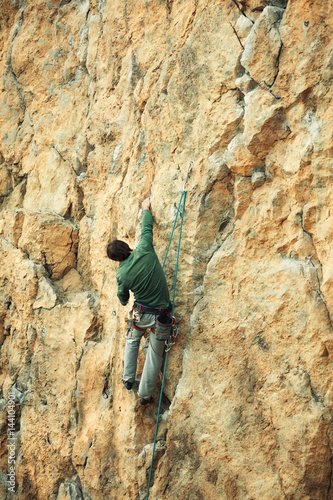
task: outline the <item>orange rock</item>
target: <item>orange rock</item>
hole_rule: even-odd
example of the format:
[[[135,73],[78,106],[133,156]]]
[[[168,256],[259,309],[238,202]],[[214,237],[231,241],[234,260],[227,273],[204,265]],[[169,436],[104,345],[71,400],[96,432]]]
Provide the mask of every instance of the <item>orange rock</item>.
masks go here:
[[[3,2],[0,6],[0,329],[1,366],[0,373],[1,471],[8,472],[6,404],[9,390],[16,394],[16,495],[23,499],[142,499],[146,497],[162,373],[153,396],[153,405],[139,406],[136,386],[128,393],[121,382],[125,337],[124,316],[133,301],[124,309],[117,300],[116,263],[107,259],[106,244],[116,237],[136,246],[141,235],[140,202],[151,195],[156,254],[164,258],[190,160],[195,161],[187,192],[175,305],[179,333],[176,344],[169,352],[150,494],[150,499],[332,499],[332,412],[333,306],[332,81],[333,18],[331,2],[268,0],[236,0],[228,2],[89,1]],[[178,222],[165,269],[172,293],[179,231]],[[145,356],[140,351],[137,374],[139,380]],[[8,496],[5,481],[1,481],[0,498]]]

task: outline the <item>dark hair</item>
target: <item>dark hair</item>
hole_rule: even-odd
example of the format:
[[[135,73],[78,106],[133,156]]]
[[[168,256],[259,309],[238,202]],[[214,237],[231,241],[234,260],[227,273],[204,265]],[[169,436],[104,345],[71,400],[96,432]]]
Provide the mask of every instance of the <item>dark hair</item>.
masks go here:
[[[128,258],[128,257],[132,251],[128,244],[120,240],[113,240],[112,242],[108,244],[107,249],[107,256],[112,260],[121,262]]]

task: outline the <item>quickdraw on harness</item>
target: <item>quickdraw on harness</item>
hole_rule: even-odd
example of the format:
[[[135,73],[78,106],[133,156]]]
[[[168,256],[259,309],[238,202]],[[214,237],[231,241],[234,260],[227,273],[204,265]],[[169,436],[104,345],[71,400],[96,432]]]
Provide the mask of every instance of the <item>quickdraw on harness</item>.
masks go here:
[[[126,337],[129,335],[130,331],[134,329],[140,331],[144,331],[147,329],[142,329],[138,327],[135,323],[135,322],[138,318],[136,316],[136,312],[134,306],[128,311],[127,320],[127,330]]]
[[[176,339],[178,336],[178,328],[176,325],[176,319],[173,315],[172,320],[172,325],[171,334],[167,343],[167,345],[166,352],[168,353],[171,349],[172,346],[175,345],[176,341]]]
[[[174,232],[178,216],[182,205],[180,231],[178,244],[175,274],[173,294],[171,316],[173,320],[171,336],[169,338],[167,344],[165,360],[160,394],[156,425],[153,448],[147,491],[146,500],[148,500],[153,467],[153,463],[156,445],[158,427],[160,411],[165,378],[168,354],[178,335],[178,330],[175,325],[174,312],[175,297],[177,277],[182,231],[185,208],[185,204],[187,192],[189,175],[191,173],[193,166],[193,162],[191,161],[188,166],[186,178],[176,214],[174,223],[162,267],[164,268],[171,242]]]

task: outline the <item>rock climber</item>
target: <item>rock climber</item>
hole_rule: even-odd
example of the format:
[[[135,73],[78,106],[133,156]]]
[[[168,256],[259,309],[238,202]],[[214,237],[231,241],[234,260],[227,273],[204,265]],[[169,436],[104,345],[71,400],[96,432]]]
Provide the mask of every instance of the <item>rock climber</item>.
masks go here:
[[[127,243],[119,240],[113,240],[107,247],[107,255],[111,260],[119,262],[116,277],[118,288],[117,296],[123,306],[127,305],[130,296],[129,291],[134,293],[134,305],[130,315],[126,338],[124,361],[124,368],[122,379],[127,390],[131,390],[135,380],[140,342],[147,328],[151,329],[148,348],[137,395],[141,398],[141,405],[145,405],[151,402],[151,397],[157,381],[158,375],[162,365],[165,343],[171,332],[171,312],[168,287],[163,269],[155,252],[153,244],[153,220],[150,208],[150,197],[142,202],[142,215],[141,238],[138,246],[133,251]]]

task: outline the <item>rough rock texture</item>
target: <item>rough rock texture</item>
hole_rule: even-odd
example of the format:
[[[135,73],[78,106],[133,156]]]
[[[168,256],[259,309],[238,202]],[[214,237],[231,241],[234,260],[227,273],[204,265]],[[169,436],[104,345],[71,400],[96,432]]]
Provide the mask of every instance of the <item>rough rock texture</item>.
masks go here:
[[[157,410],[158,387],[151,406],[138,408],[136,394],[125,391],[121,382],[126,307],[121,307],[116,297],[115,264],[106,258],[105,245],[114,237],[136,244],[140,234],[140,203],[151,191],[156,251],[163,257],[190,159],[194,161],[187,201],[175,311],[181,331],[169,357],[150,499],[265,499],[314,500],[333,499],[332,477],[333,343],[333,168],[332,153],[333,93],[333,3],[320,0],[227,0],[223,2],[160,0],[2,0],[0,7],[0,74],[0,345],[1,499],[13,498],[7,489],[7,393],[14,390],[16,402],[16,498],[48,500],[145,499]],[[165,269],[171,287],[175,269],[176,237]],[[140,353],[139,374],[144,360]]]

